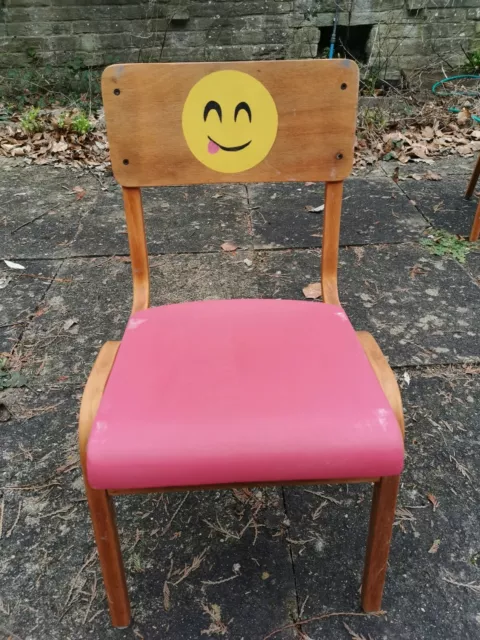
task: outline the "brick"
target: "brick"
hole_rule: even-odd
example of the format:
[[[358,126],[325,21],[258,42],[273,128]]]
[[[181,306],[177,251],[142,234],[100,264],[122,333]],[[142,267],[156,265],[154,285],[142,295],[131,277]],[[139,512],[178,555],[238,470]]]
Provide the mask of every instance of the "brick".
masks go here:
[[[467,19],[474,20],[480,20],[480,6],[479,8],[473,9],[468,9],[467,12]]]
[[[60,23],[38,22],[34,21],[32,22],[16,23],[6,24],[7,35],[12,36],[36,36],[59,35],[71,32],[72,27],[71,23]]]

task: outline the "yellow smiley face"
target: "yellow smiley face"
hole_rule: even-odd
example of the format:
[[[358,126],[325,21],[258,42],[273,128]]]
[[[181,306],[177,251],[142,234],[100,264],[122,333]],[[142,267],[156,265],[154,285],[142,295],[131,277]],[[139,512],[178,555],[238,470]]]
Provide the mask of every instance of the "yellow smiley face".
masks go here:
[[[182,126],[184,137],[191,152],[200,162],[209,168],[222,173],[237,173],[250,169],[258,164],[267,156],[275,141],[278,125],[278,115],[274,100],[262,83],[247,73],[231,70],[213,72],[203,77],[191,89],[184,104],[182,116]]]

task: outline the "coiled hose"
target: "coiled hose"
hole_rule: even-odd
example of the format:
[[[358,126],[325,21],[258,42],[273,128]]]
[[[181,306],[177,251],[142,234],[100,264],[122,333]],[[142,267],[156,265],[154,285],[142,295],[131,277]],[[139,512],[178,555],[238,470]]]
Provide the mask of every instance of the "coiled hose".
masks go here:
[[[480,98],[480,90],[464,90],[460,91],[454,90],[438,90],[448,83],[457,80],[480,80],[480,75],[470,74],[463,74],[444,78],[436,83],[432,86],[432,93],[440,97],[447,97],[458,96]],[[459,113],[461,109],[454,107],[450,107],[447,111],[454,113]],[[480,117],[472,114],[471,117],[474,121],[480,123]]]

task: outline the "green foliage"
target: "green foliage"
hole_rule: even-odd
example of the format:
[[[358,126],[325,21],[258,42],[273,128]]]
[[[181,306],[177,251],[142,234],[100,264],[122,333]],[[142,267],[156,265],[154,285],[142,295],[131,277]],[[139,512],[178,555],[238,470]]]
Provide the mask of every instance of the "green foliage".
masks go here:
[[[466,54],[468,61],[466,65],[464,66],[464,70],[468,73],[475,74],[480,73],[480,49],[476,49]]]
[[[73,118],[71,124],[71,130],[81,135],[85,135],[91,131],[93,127],[84,112],[81,112]]]
[[[460,263],[464,263],[467,255],[471,251],[472,243],[468,242],[463,238],[457,235],[452,234],[444,230],[435,230],[426,238],[420,239],[420,244],[428,249],[431,254],[439,256],[451,256]]]
[[[9,371],[7,364],[7,358],[0,358],[0,390],[9,388],[26,386],[27,380],[20,372],[16,371]]]
[[[36,107],[32,107],[27,111],[25,112],[20,121],[21,125],[25,132],[29,134],[33,134],[42,131],[44,127],[42,122],[39,116],[40,108]]]
[[[22,111],[28,106],[35,106],[41,108],[53,105],[76,107],[89,111],[98,109],[101,105],[100,82],[100,70],[87,68],[80,58],[76,58],[66,65],[59,67],[48,65],[41,66],[34,52],[28,52],[29,57],[32,62],[28,67],[17,69],[12,69],[0,76],[0,103],[6,104],[10,112],[17,111]]]

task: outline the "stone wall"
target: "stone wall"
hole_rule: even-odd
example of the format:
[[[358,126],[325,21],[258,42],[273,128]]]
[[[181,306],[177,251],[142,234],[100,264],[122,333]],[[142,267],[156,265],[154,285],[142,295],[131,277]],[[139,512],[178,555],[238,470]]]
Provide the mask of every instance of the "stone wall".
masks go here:
[[[78,66],[98,66],[121,61],[171,61],[228,60],[323,57],[328,46],[335,7],[335,0],[83,0],[0,0],[0,68],[47,64],[60,65],[75,61]],[[372,70],[378,69],[392,77],[401,70],[449,68],[467,62],[463,50],[480,48],[480,0],[338,0],[341,7],[339,37],[352,54]]]

